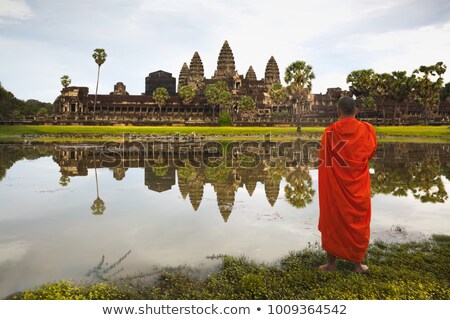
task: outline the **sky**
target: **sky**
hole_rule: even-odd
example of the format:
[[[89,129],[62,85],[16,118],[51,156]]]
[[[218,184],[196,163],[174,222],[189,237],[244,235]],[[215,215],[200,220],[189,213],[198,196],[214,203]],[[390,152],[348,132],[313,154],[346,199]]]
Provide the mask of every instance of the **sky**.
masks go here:
[[[104,48],[108,55],[101,69],[99,93],[106,94],[111,92],[115,83],[124,82],[130,94],[140,94],[145,91],[145,78],[150,72],[161,70],[170,72],[177,78],[184,62],[189,63],[195,51],[199,52],[204,65],[206,77],[211,77],[216,69],[218,55],[224,41],[227,39],[234,54],[237,72],[244,75],[251,64],[259,80],[263,78],[267,61],[273,55],[278,63],[282,79],[286,66],[297,60],[304,60],[313,67],[316,78],[313,82],[313,93],[325,93],[328,87],[348,88],[346,77],[353,70],[372,68],[375,72],[412,71],[422,65],[430,65],[442,60],[450,68],[450,0],[398,0],[394,1],[342,0],[337,1],[313,0],[157,0],[82,0],[72,1],[50,0],[0,0],[0,83],[20,99],[35,99],[52,103],[61,91],[60,76],[67,74],[72,80],[72,86],[88,86],[91,93],[95,92],[97,66],[92,57],[94,48]],[[443,76],[446,82],[450,81],[450,70]]]

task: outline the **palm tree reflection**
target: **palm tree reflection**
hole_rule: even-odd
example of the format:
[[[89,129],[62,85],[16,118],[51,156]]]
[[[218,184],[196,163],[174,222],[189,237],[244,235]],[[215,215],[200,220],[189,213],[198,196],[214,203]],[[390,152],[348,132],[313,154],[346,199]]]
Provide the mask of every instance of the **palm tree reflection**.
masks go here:
[[[94,147],[93,158],[94,156],[94,169],[95,173],[96,187],[97,197],[94,201],[91,207],[92,214],[95,215],[101,215],[105,212],[106,208],[104,201],[100,198],[99,193],[98,178],[96,164],[96,160],[95,155],[96,151]]]

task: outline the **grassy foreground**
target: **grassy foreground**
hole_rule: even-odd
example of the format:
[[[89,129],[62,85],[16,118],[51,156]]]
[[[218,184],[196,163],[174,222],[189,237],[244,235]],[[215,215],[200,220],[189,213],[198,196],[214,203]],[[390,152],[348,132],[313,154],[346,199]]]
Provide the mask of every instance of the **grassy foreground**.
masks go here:
[[[8,126],[4,125],[0,127],[0,137],[9,137],[34,134],[39,135],[79,134],[88,135],[120,135],[125,133],[138,134],[173,134],[177,133],[184,134],[189,134],[193,132],[202,135],[261,135],[269,133],[273,135],[296,135],[296,127],[215,127],[159,126],[147,127],[125,126],[54,126],[50,125],[34,126],[27,126],[23,125],[17,126]],[[450,138],[450,127],[444,126],[401,126],[399,127],[376,127],[377,133],[382,136],[426,137],[437,137]],[[321,134],[325,127],[303,127],[302,132],[306,134]]]
[[[450,236],[434,235],[431,240],[420,242],[412,242],[404,244],[387,244],[377,241],[368,248],[367,261],[370,268],[368,274],[357,274],[352,271],[352,265],[345,262],[338,263],[338,270],[333,273],[319,272],[316,267],[325,261],[325,254],[317,248],[312,248],[290,254],[275,264],[257,264],[244,258],[222,257],[222,267],[204,280],[199,280],[185,272],[162,272],[156,283],[125,281],[119,282],[99,282],[81,285],[66,281],[46,284],[34,289],[25,291],[10,299],[172,299],[178,300],[211,299],[235,300],[240,299],[328,299],[332,300],[349,299],[416,299],[450,300]]]

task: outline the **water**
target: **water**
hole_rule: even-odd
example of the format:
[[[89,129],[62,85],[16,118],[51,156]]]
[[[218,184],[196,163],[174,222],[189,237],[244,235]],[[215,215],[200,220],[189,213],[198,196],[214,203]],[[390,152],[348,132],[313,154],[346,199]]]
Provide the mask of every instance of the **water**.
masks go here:
[[[49,145],[45,146],[0,145],[0,296],[47,282],[63,279],[86,280],[86,273],[100,262],[102,255],[110,265],[132,250],[120,264],[124,275],[150,271],[154,265],[165,266],[189,265],[206,269],[213,263],[205,257],[215,254],[245,255],[258,261],[272,262],[286,255],[289,251],[301,249],[320,240],[320,234],[317,230],[318,213],[317,172],[314,168],[316,151],[313,143],[306,148],[301,142],[285,143],[252,142],[240,144],[238,149],[222,144],[151,145],[146,153],[135,146],[124,149],[112,144],[106,149],[96,146]],[[376,159],[370,163],[373,199],[372,238],[388,241],[402,241],[423,239],[433,233],[450,234],[450,206],[447,193],[450,189],[450,144],[380,144]]]

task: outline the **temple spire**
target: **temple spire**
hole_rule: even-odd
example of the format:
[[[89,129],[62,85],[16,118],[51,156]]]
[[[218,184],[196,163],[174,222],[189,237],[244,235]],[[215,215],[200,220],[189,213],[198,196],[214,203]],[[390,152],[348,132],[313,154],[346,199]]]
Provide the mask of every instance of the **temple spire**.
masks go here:
[[[217,66],[217,70],[215,71],[214,78],[223,78],[232,77],[234,76],[236,72],[235,67],[235,63],[233,53],[228,43],[228,41],[225,41],[221,49],[219,54]]]
[[[181,87],[188,84],[189,74],[189,68],[186,62],[185,62],[182,67],[179,76],[178,87],[178,91],[179,91]]]
[[[248,80],[256,81],[257,79],[256,74],[252,66],[250,66],[246,74],[245,78]]]
[[[198,52],[195,52],[192,59],[191,60],[189,68],[189,75],[188,80],[189,84],[193,84],[196,85],[204,81],[204,69],[202,61]]]
[[[265,83],[268,84],[280,83],[280,74],[278,66],[276,61],[274,57],[272,55],[266,66],[265,73]]]

